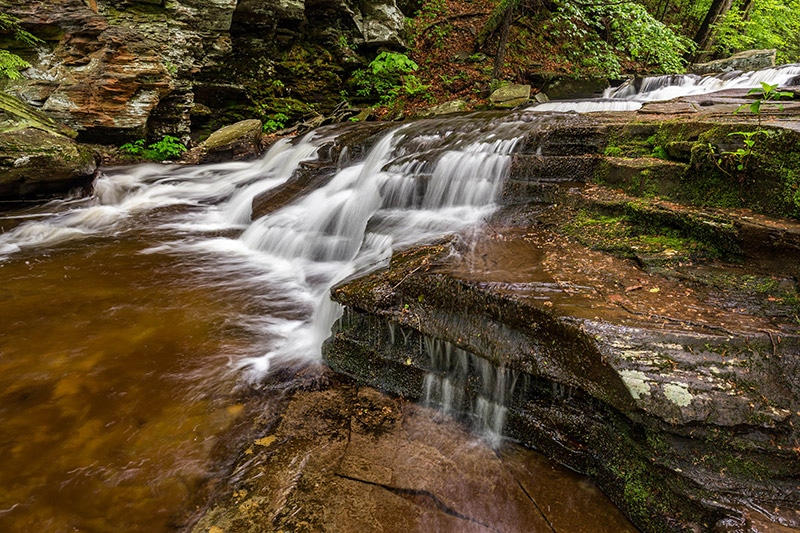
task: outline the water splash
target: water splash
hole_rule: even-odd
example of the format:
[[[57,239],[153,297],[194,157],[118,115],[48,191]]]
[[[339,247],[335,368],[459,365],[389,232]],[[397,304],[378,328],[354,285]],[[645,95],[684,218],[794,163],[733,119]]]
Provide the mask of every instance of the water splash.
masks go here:
[[[496,366],[487,360],[476,356],[447,342],[427,337],[424,340],[424,347],[430,361],[430,371],[426,374],[423,385],[425,393],[425,404],[439,408],[443,413],[465,416],[472,419],[475,430],[482,435],[493,445],[500,444],[509,402],[517,384],[518,372],[502,366]]]

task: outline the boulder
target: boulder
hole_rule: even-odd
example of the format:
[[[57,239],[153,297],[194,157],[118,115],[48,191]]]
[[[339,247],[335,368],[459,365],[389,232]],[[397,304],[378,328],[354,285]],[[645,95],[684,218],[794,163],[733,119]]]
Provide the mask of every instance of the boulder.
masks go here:
[[[702,63],[694,64],[689,67],[690,73],[701,74],[719,73],[737,71],[752,71],[761,69],[774,67],[776,60],[776,49],[767,49],[765,50],[751,50],[740,52],[727,58]]]
[[[489,98],[494,107],[509,108],[525,104],[530,100],[531,85],[511,84],[494,91]]]
[[[182,159],[186,162],[194,164],[246,159],[252,159],[259,155],[262,149],[262,124],[260,120],[250,119],[241,121],[217,130],[199,145],[188,152]]]
[[[0,92],[0,199],[13,200],[35,198],[47,195],[66,192],[71,188],[89,183],[97,167],[94,155],[89,149],[74,142],[75,132],[15,98]]]
[[[371,0],[367,2],[349,2],[345,0],[342,7],[347,10],[351,17],[353,22],[361,33],[361,39],[364,44],[377,45],[385,45],[405,47],[404,29],[405,19],[404,15],[397,6],[394,0]]]
[[[20,129],[0,132],[0,199],[7,200],[32,199],[65,192],[74,187],[86,185],[90,182],[97,167],[95,159],[91,151],[77,144],[70,138],[32,127],[24,127]]]
[[[463,100],[459,99],[443,103],[436,106],[430,108],[429,113],[435,115],[441,115],[455,113],[464,111],[467,107],[467,103]]]

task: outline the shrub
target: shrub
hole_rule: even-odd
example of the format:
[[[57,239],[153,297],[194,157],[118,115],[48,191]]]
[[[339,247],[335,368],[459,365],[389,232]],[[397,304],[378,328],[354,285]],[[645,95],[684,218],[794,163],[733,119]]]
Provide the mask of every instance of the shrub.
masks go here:
[[[427,89],[416,77],[410,77],[404,83],[404,79],[419,68],[415,62],[402,53],[383,51],[364,69],[358,69],[353,74],[353,80],[358,89],[356,95],[367,98],[377,98],[384,104],[388,104],[396,99],[401,89],[411,96],[416,95]]]

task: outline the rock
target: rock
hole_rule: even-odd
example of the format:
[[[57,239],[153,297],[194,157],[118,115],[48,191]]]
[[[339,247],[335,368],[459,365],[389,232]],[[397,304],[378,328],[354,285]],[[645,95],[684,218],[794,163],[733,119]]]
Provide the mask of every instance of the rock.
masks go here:
[[[609,80],[604,77],[592,77],[576,79],[576,78],[557,73],[541,72],[532,76],[530,80],[532,84],[538,87],[550,97],[550,99],[556,100],[586,98],[592,98],[600,96],[609,84]]]
[[[543,92],[540,92],[535,94],[534,98],[537,103],[545,103],[550,101],[550,99],[547,94]]]
[[[371,387],[357,387],[328,372],[321,386],[292,390],[280,403],[269,394],[253,409],[250,433],[237,438],[242,444],[233,475],[216,487],[217,499],[192,528],[195,533],[214,531],[258,532],[263,531],[456,531],[473,532],[560,531],[604,533],[633,533],[634,529],[597,489],[580,477],[544,460],[539,454],[511,444],[495,451],[455,422],[438,416],[435,411],[382,394]],[[586,513],[574,513],[576,506]]]
[[[694,64],[689,67],[689,71],[696,74],[701,74],[719,73],[737,71],[753,71],[766,68],[774,67],[776,60],[776,49],[768,49],[766,50],[751,50],[740,52],[724,59],[716,60],[704,63]]]
[[[491,102],[495,107],[508,108],[525,104],[530,100],[531,85],[510,84],[493,91],[489,98]]]
[[[398,7],[394,0],[371,0],[361,3],[344,0],[341,5],[350,15],[361,35],[361,40],[364,44],[375,45],[386,45],[405,48],[405,17]]]
[[[72,141],[76,132],[46,116],[39,111],[8,95],[0,93],[0,199],[11,200],[36,198],[52,194],[63,193],[74,187],[86,185],[90,182],[97,167],[95,157],[91,150]]]
[[[441,115],[455,113],[465,111],[467,104],[464,100],[454,100],[447,102],[443,103],[429,109],[429,113],[433,115]]]
[[[452,412],[470,421],[506,408],[505,433],[594,478],[643,530],[719,530],[732,522],[800,528],[800,464],[797,460],[800,417],[800,329],[797,322],[799,264],[791,260],[800,250],[800,228],[797,204],[786,205],[783,191],[795,184],[790,170],[799,156],[797,124],[790,115],[771,121],[772,139],[753,152],[745,178],[732,175],[702,151],[712,146],[723,152],[734,150],[729,133],[754,127],[755,119],[735,125],[718,119],[715,104],[690,113],[642,113],[625,120],[614,114],[585,117],[552,116],[526,129],[512,158],[501,201],[506,207],[489,220],[485,232],[396,252],[388,269],[348,281],[332,290],[332,297],[346,308],[322,352],[333,370],[406,398],[424,399],[446,375]],[[770,518],[752,514],[752,508],[774,509]],[[679,162],[651,157],[656,148]]]
[[[181,119],[170,128],[159,129],[158,118],[150,123],[150,115],[161,105],[174,109],[179,101],[165,99],[175,90],[177,78],[211,66],[230,50],[229,27],[236,0],[216,0],[212,2],[170,2],[168,6],[156,5],[144,10],[119,8],[106,1],[88,5],[81,0],[45,0],[34,5],[17,3],[8,7],[9,13],[20,18],[24,27],[48,42],[38,56],[29,60],[33,66],[25,72],[26,79],[10,82],[5,90],[42,109],[79,132],[79,139],[88,142],[119,143],[161,133],[183,134],[188,131],[188,108],[191,104],[191,93],[183,83],[181,102],[178,108],[186,111],[163,113],[165,122]]]
[[[262,151],[262,121],[255,119],[248,119],[222,128],[214,132],[202,143],[185,154],[182,160],[188,163],[195,164],[256,158]]]
[[[87,148],[77,145],[72,139],[34,128],[27,127],[17,130],[0,132],[0,198],[7,200],[28,199],[66,192],[73,187],[86,185],[91,181],[97,166],[93,155]]]

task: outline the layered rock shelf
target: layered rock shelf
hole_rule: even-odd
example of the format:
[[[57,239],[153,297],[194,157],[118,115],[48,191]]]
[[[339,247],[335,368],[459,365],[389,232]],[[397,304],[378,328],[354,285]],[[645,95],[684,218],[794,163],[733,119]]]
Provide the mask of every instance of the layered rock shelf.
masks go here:
[[[765,143],[744,174],[724,168],[724,157],[708,157],[708,151],[731,138],[726,134],[753,126],[714,115],[721,107],[698,108],[690,121],[664,112],[556,120],[546,131],[532,132],[528,145],[516,154],[503,196],[506,205],[476,234],[457,236],[396,253],[389,268],[335,287],[332,298],[345,306],[345,314],[325,348],[325,358],[334,370],[403,398],[430,399],[431,375],[452,376],[461,365],[461,402],[452,409],[466,420],[475,420],[477,400],[498,401],[506,412],[504,434],[596,479],[605,492],[644,530],[747,531],[767,527],[789,530],[800,527],[800,471],[798,457],[800,402],[800,307],[797,286],[800,226],[793,218],[792,178],[776,170],[773,157],[795,162],[800,147],[794,121],[777,117],[769,126],[778,144]],[[655,144],[674,154],[669,162],[649,155]],[[781,167],[791,174],[798,168],[791,163]]]

